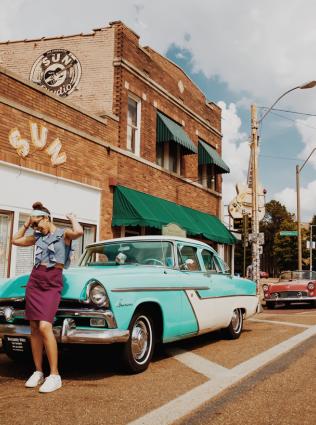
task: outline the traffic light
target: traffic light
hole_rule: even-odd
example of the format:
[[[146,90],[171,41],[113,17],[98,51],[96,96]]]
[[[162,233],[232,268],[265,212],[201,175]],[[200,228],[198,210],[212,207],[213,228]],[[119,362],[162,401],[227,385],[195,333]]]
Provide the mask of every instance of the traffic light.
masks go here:
[[[241,218],[234,218],[233,221],[233,226],[234,230],[241,231],[242,231],[243,227],[243,219]]]
[[[251,233],[251,229],[252,223],[251,217],[248,216],[250,215],[243,215],[243,217],[241,218],[234,218],[233,221],[233,226],[234,230],[238,231],[244,234],[246,234]]]

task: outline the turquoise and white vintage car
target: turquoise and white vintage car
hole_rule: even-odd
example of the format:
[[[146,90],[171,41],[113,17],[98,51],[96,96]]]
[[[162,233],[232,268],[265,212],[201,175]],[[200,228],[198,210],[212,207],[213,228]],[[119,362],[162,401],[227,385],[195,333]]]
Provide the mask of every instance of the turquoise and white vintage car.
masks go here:
[[[129,372],[137,373],[145,370],[150,362],[153,354],[155,344],[169,342],[191,337],[222,328],[227,336],[233,339],[240,337],[243,325],[243,320],[255,314],[258,306],[255,282],[230,275],[223,262],[212,248],[204,243],[184,238],[161,236],[145,236],[138,237],[114,239],[89,245],[82,256],[78,267],[71,268],[64,272],[64,285],[61,302],[53,324],[54,333],[58,342],[62,344],[109,344],[118,343],[122,357],[122,363]],[[0,336],[3,340],[3,349],[11,357],[23,355],[30,333],[28,322],[24,319],[25,289],[29,275],[25,275],[5,281],[0,287]]]

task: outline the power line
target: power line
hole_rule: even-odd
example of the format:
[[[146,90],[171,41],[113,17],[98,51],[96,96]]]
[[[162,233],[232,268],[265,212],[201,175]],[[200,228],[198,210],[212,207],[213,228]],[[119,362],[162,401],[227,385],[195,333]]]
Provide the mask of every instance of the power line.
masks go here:
[[[282,112],[295,114],[299,115],[310,116],[316,116],[316,114],[307,113],[294,111],[281,109],[275,108],[270,109],[273,111],[277,111]],[[263,110],[269,109],[268,107],[262,106],[258,106],[258,109],[265,109]]]
[[[267,155],[259,154],[259,157],[264,157],[277,159],[286,160],[291,160],[299,162],[303,162],[303,160],[301,159],[288,157],[284,157],[271,155]]]

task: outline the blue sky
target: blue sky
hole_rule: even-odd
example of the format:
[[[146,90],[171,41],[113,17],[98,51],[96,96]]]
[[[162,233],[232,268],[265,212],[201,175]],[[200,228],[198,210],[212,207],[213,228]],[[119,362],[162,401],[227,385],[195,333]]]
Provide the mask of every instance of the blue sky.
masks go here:
[[[316,29],[315,25],[316,3],[312,0],[305,0],[303,9],[301,0],[267,0],[263,2],[259,0],[176,0],[92,0],[80,2],[73,0],[1,0],[0,13],[0,37],[2,41],[54,35],[88,32],[113,20],[122,20],[139,34],[141,45],[149,45],[180,65],[205,94],[208,99],[220,104],[223,110],[223,156],[231,169],[231,174],[225,177],[223,191],[224,203],[228,203],[234,195],[234,185],[238,182],[245,183],[249,154],[248,140],[250,132],[250,105],[255,102],[258,106],[269,106],[283,93],[291,88],[316,78],[316,62],[313,55],[316,45]],[[277,112],[269,114],[264,120],[261,130],[261,149],[259,163],[262,184],[268,191],[267,199],[276,198],[286,205],[290,211],[295,212],[295,165],[302,162],[316,145],[316,117]],[[316,152],[301,173],[302,218],[308,221],[316,211]],[[308,90],[295,90],[281,100],[277,108],[312,114],[316,113],[316,88]],[[258,107],[259,114],[263,111]]]

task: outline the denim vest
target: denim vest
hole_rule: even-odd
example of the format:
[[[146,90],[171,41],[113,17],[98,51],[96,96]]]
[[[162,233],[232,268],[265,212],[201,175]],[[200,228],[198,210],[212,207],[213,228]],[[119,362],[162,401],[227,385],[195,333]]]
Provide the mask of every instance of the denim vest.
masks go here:
[[[65,268],[68,268],[70,264],[70,259],[71,245],[65,245],[64,234],[65,229],[57,229],[54,233],[50,233],[47,235],[43,235],[37,231],[34,232],[34,236],[36,240],[35,245],[35,267],[37,267],[42,263],[47,264],[47,267],[54,267],[56,263],[63,264]]]

